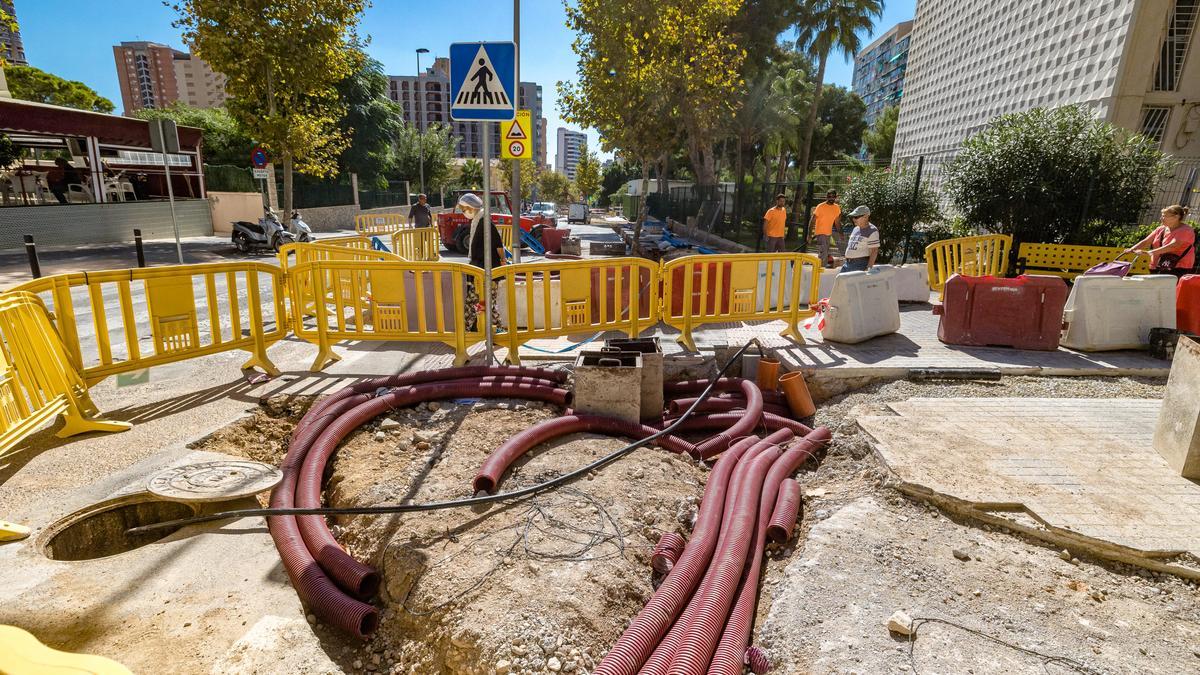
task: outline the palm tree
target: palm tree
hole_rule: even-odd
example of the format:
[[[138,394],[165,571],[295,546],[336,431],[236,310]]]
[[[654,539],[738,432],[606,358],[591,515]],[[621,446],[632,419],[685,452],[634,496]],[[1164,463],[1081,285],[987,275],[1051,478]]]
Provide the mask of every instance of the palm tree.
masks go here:
[[[469,189],[478,189],[482,188],[483,176],[483,167],[481,161],[474,159],[468,159],[460,166],[459,181],[462,187]]]
[[[874,25],[874,20],[882,15],[882,0],[810,0],[798,9],[797,30],[797,47],[819,62],[805,136],[800,153],[800,181],[804,181],[806,177],[819,104],[821,99],[824,77],[829,56],[836,48],[850,60],[861,48],[860,32],[869,33]]]

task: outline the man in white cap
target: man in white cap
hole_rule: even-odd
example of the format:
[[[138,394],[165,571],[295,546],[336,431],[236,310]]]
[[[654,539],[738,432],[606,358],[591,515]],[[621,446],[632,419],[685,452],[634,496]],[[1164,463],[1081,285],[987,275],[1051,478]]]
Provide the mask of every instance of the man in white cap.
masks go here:
[[[860,271],[866,271],[874,266],[880,245],[880,235],[878,230],[870,221],[870,208],[864,205],[860,205],[849,214],[855,226],[849,238],[845,254],[845,261],[839,272]]]

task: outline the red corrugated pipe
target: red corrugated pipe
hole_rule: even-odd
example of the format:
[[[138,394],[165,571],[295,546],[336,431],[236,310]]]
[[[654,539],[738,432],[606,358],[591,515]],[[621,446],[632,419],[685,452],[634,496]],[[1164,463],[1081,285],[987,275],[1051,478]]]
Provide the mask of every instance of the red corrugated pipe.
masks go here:
[[[796,480],[788,478],[780,486],[778,495],[767,529],[767,536],[770,541],[781,545],[790,539],[798,519],[802,501],[800,485]]]
[[[298,507],[319,507],[326,463],[346,436],[361,425],[394,408],[406,407],[429,400],[466,397],[509,397],[539,400],[557,405],[565,405],[570,395],[566,390],[521,382],[516,377],[513,381],[477,382],[458,380],[397,388],[361,404],[339,416],[319,436],[306,456],[295,491],[295,502]],[[344,551],[330,532],[325,519],[320,516],[300,516],[297,521],[306,545],[320,565],[333,580],[350,594],[367,599],[378,591],[379,578],[374,569],[356,560]]]
[[[541,422],[516,434],[491,453],[484,462],[473,482],[474,492],[494,493],[504,473],[512,463],[536,445],[573,433],[601,433],[642,439],[655,433],[659,430],[649,426],[605,416],[591,415],[566,415]],[[674,436],[666,436],[655,441],[659,446],[674,453],[696,454],[696,447],[684,440]]]
[[[706,663],[706,672],[721,675],[741,675],[754,617],[758,595],[762,562],[765,550],[769,521],[782,485],[802,464],[817,453],[831,438],[829,430],[820,426],[788,449],[770,469],[764,480],[757,507],[757,518],[744,577],[736,592],[735,601],[721,629],[717,648]],[[791,518],[794,525],[795,513]]]
[[[666,383],[664,385],[664,397],[670,399],[696,395],[702,392],[712,380],[689,380]],[[723,378],[717,384],[716,391],[731,392],[738,391],[743,378]],[[786,399],[782,393],[774,390],[763,390],[759,389],[765,402],[782,405],[786,405]]]
[[[720,532],[722,513],[729,480],[741,456],[759,440],[757,436],[739,440],[718,459],[707,481],[690,542],[671,571],[594,671],[595,675],[634,675],[654,649],[691,596],[709,562]]]
[[[686,607],[654,650],[639,672],[643,675],[666,675],[671,666],[684,635],[695,619],[701,606],[706,601],[706,597],[697,592],[691,598]],[[727,546],[729,539],[733,535],[730,527],[732,511],[736,496],[733,486],[737,485],[758,455],[776,445],[790,440],[793,436],[788,430],[782,430],[753,445],[741,458],[730,480],[731,488],[727,491],[723,507],[724,515],[716,550],[721,552]],[[701,581],[702,587],[712,583],[711,579],[715,574],[713,566],[710,564]]]
[[[718,413],[712,414],[693,416],[684,421],[675,431],[682,433],[687,432],[727,428],[734,423],[741,417],[742,413]],[[786,418],[768,413],[762,413],[762,425],[769,431],[787,429],[799,436],[806,435],[812,431],[809,427],[799,422]],[[655,422],[652,426],[661,429],[675,420],[671,417],[667,417],[661,422]],[[703,458],[709,459],[711,455]]]
[[[748,380],[742,379],[738,384],[746,399],[746,411],[736,415],[737,419],[729,428],[713,437],[697,444],[696,448],[701,457],[708,457],[727,449],[734,438],[743,437],[755,430],[761,420],[763,412],[763,399],[762,394],[756,384]]]
[[[698,406],[694,413],[698,414],[720,412],[727,412],[746,409],[747,403],[745,399],[740,397],[735,398],[722,396],[707,399]],[[685,398],[671,401],[667,404],[667,411],[672,415],[679,415],[697,402],[698,398]],[[791,417],[791,409],[775,404],[763,403],[763,411],[786,417]]]
[[[682,535],[675,532],[665,532],[661,537],[653,550],[651,558],[651,565],[654,570],[664,575],[669,573],[685,548],[686,542]]]

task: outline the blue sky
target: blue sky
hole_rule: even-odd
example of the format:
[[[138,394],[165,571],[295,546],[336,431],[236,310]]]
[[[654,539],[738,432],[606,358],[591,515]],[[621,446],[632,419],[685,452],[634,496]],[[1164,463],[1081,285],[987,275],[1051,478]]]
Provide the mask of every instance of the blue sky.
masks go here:
[[[183,48],[179,31],[170,25],[176,15],[159,0],[16,0],[16,11],[30,64],[65,78],[83,81],[114,102],[121,111],[120,93],[111,47],[121,41],[148,40]],[[383,63],[388,74],[402,75],[416,72],[414,49],[425,46],[433,53],[423,57],[423,67],[431,63],[430,56],[448,54],[449,44],[456,41],[509,40],[512,35],[512,4],[504,1],[467,0],[451,3],[405,0],[377,0],[366,12],[359,32],[372,37],[368,52]],[[565,14],[561,0],[525,0],[522,4],[522,80],[542,84],[545,110],[551,137],[547,160],[553,163],[553,136],[558,126],[565,126],[556,107],[555,82],[574,78],[576,59],[571,49],[573,34],[564,26]],[[885,0],[885,12],[875,31],[882,33],[898,22],[913,17],[916,0]],[[828,67],[827,82],[850,86],[852,66],[839,57]],[[589,130],[590,144],[598,148],[597,134]],[[865,45],[874,36],[865,36]]]

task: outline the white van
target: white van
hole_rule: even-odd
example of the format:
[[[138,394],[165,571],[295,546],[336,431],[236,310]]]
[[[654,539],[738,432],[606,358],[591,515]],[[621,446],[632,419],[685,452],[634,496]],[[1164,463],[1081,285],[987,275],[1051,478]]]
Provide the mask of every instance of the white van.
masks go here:
[[[590,212],[587,204],[581,203],[573,203],[569,205],[568,216],[567,223],[577,223],[590,224]]]

